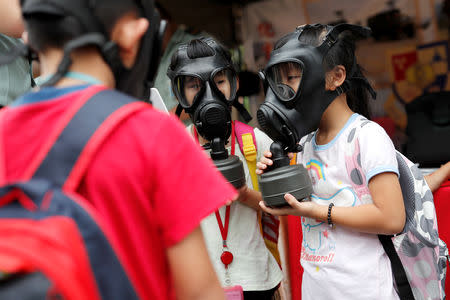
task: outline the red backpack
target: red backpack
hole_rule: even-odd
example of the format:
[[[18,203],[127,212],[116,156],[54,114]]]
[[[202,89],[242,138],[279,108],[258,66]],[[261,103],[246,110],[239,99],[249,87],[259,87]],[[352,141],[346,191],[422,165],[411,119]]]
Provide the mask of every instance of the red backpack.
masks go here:
[[[33,299],[87,299],[91,300],[106,299],[138,299],[137,294],[118,257],[99,216],[90,203],[75,192],[91,160],[99,147],[112,131],[119,126],[124,119],[148,106],[116,91],[106,90],[98,92],[100,88],[93,88],[90,96],[74,100],[74,110],[68,111],[67,121],[56,140],[52,143],[46,156],[31,164],[24,181],[0,185],[0,300]]]

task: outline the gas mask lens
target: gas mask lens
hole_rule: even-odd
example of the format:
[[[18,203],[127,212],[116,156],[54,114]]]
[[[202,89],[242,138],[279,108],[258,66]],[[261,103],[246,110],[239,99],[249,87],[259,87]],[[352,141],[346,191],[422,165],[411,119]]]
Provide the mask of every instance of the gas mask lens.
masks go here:
[[[202,90],[204,90],[205,83],[200,77],[188,75],[181,75],[175,78],[175,93],[177,93],[181,103],[185,107],[191,107],[195,101]]]
[[[299,89],[300,85],[302,79],[303,69],[301,64],[297,62],[282,62],[274,65],[268,69],[266,74],[269,84],[274,92],[281,100],[285,101],[289,101],[293,99],[296,95]]]
[[[212,77],[212,81],[216,89],[224,96],[226,101],[234,100],[236,94],[237,80],[236,74],[230,69],[226,68],[218,71],[214,73]]]

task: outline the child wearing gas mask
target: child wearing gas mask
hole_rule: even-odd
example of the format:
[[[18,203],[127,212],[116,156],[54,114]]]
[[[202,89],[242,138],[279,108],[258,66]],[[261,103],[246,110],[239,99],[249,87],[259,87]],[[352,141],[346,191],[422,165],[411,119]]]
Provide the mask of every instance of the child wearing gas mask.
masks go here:
[[[302,284],[302,299],[399,299],[394,285],[390,262],[376,234],[395,234],[402,231],[405,221],[405,209],[398,177],[398,168],[394,146],[385,131],[377,124],[368,120],[368,92],[375,94],[361,72],[356,60],[353,33],[366,35],[362,27],[343,27],[332,35],[326,36],[333,28],[317,24],[298,27],[296,31],[280,39],[275,46],[265,74],[269,84],[266,101],[279,101],[296,108],[302,116],[295,120],[293,132],[301,137],[300,144],[304,150],[298,153],[297,161],[308,168],[313,188],[311,201],[300,202],[288,193],[284,196],[289,206],[280,208],[269,208],[263,202],[259,203],[265,212],[275,215],[295,215],[301,217],[303,236],[301,262],[304,269]],[[271,152],[266,152],[258,164],[257,174],[262,174],[273,162]],[[355,138],[358,149],[349,149],[347,145]],[[357,127],[359,131],[350,130]]]
[[[244,165],[247,187],[241,188],[239,200],[234,202],[229,206],[224,206],[204,219],[201,224],[210,257],[216,272],[223,286],[228,287],[243,288],[244,299],[272,299],[275,292],[282,278],[282,272],[274,257],[266,247],[260,230],[259,217],[261,210],[258,204],[262,198],[260,193],[252,189],[253,185],[246,160],[240,150],[235,139],[235,125],[231,121],[231,106],[237,102],[236,95],[238,84],[237,75],[232,64],[229,52],[221,45],[211,38],[200,38],[179,46],[178,50],[174,53],[168,72],[174,93],[179,103],[179,107],[185,110],[190,116],[194,125],[189,126],[188,130],[200,145],[204,145],[219,137],[227,140],[227,150],[240,158]],[[273,141],[261,131],[255,128],[254,133],[257,149],[257,158],[261,156],[263,151],[267,149]],[[180,108],[177,113],[182,113]]]

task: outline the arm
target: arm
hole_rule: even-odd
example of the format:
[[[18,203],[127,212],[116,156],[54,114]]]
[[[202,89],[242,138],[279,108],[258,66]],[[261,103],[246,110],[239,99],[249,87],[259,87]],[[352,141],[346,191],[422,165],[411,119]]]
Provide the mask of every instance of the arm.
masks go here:
[[[239,201],[243,204],[260,212],[261,208],[259,205],[259,202],[262,201],[262,194],[259,192],[249,188],[248,188],[246,184],[243,188],[239,189],[239,196],[237,200]]]
[[[443,165],[438,169],[432,173],[424,176],[425,179],[432,192],[435,192],[440,186],[443,182],[450,179],[450,162],[448,162],[444,165]]]
[[[396,174],[392,173],[382,173],[373,177],[369,182],[369,189],[372,196],[373,204],[367,204],[354,207],[333,207],[331,216],[333,223],[351,228],[359,231],[380,234],[395,234],[401,231],[404,227],[406,216],[400,185]],[[286,194],[285,198],[290,207],[275,209],[269,208],[265,206],[263,200],[259,203],[263,210],[274,215],[290,215],[303,216],[327,222],[328,206],[318,204],[311,201],[299,202],[291,194]],[[265,152],[264,155],[257,164],[257,173],[261,175],[268,166],[272,164],[270,152]]]
[[[193,232],[180,242],[171,247],[167,251],[167,255],[176,293],[179,300],[186,299],[225,299],[223,289],[222,289],[211,264],[206,248],[201,230],[198,226]]]
[[[0,0],[0,33],[7,35],[11,37],[20,38],[24,30],[24,27],[22,19],[20,5],[18,0]]]

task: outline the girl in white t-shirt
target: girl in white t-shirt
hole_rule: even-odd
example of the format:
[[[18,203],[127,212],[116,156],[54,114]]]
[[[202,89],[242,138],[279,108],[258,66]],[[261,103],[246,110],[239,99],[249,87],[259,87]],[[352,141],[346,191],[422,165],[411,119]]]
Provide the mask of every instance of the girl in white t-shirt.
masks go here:
[[[301,217],[303,236],[301,256],[301,263],[304,269],[302,281],[302,299],[375,299],[399,299],[394,285],[390,262],[377,236],[379,234],[395,234],[401,232],[405,223],[405,210],[398,175],[398,168],[394,146],[386,133],[379,125],[366,119],[368,115],[367,95],[363,81],[354,80],[350,89],[340,94],[325,108],[315,130],[301,139],[300,143],[303,147],[303,151],[298,153],[297,162],[303,164],[308,170],[313,187],[311,201],[299,202],[290,194],[285,194],[285,199],[290,206],[281,208],[268,208],[261,201],[260,206],[267,212],[274,215],[295,215]],[[322,62],[324,70],[323,88],[330,92],[342,89],[344,83],[349,76],[363,78],[361,71],[356,62],[354,40],[345,30],[325,55]],[[294,94],[307,84],[301,83],[307,70],[299,68],[300,64],[284,62],[284,67],[280,69],[282,84],[291,88]],[[305,26],[298,40],[298,44],[307,44],[316,47],[321,44],[330,27],[316,26]],[[266,152],[258,164],[257,174],[262,174],[268,165],[272,165],[271,152]],[[281,39],[275,49],[284,46],[294,33]],[[308,118],[306,110],[303,115]]]
[[[231,293],[242,288],[244,299],[248,300],[252,299],[271,300],[282,279],[282,272],[276,260],[266,246],[260,228],[258,215],[262,213],[259,203],[262,199],[261,194],[253,189],[252,181],[248,166],[244,157],[234,139],[235,135],[226,130],[234,131],[231,121],[231,106],[236,99],[236,93],[238,89],[237,75],[232,65],[231,57],[225,48],[211,38],[200,38],[179,46],[173,56],[168,71],[172,84],[173,91],[180,105],[190,116],[194,124],[187,128],[200,145],[210,144],[212,138],[219,136],[227,139],[226,151],[232,152],[243,162],[246,182],[246,186],[240,189],[240,195],[237,201],[228,206],[219,208],[216,212],[207,217],[200,223],[210,257],[219,279],[224,287]],[[255,128],[254,133],[257,149],[257,160],[262,156],[262,152],[268,149],[272,141],[266,134]],[[204,119],[201,115],[208,115]],[[188,181],[196,178],[187,178]]]

